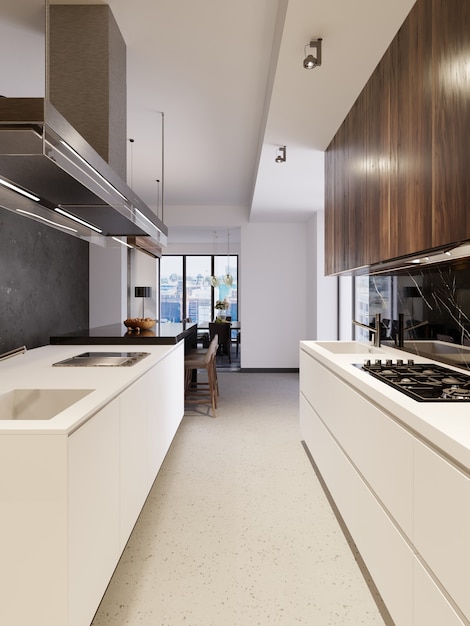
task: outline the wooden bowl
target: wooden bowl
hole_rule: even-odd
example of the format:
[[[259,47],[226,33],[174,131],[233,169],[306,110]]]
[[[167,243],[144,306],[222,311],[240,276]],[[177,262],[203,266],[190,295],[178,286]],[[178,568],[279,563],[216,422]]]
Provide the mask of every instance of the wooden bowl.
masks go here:
[[[124,321],[124,324],[127,328],[135,330],[137,329],[142,330],[148,330],[154,327],[156,323],[156,320],[149,318],[129,318]]]

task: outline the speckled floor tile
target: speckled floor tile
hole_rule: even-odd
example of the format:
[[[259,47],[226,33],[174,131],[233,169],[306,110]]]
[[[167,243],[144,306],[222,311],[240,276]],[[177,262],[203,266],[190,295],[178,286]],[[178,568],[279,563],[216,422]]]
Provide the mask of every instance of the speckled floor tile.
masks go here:
[[[93,622],[93,626],[293,626],[297,624],[312,626],[383,626],[384,622],[300,442],[298,423],[298,376],[294,374],[220,373],[219,380],[221,395],[216,419],[192,409],[185,416]]]

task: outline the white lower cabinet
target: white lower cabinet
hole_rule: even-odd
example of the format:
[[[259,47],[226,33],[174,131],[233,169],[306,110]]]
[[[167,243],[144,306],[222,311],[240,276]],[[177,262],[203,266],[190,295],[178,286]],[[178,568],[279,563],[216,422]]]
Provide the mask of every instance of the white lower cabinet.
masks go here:
[[[300,350],[300,432],[395,623],[399,626],[461,626],[470,624],[470,477],[421,440],[416,433],[408,430],[305,351]]]
[[[161,375],[155,368],[149,372],[150,379],[149,383],[150,401],[149,406],[158,407],[158,411],[153,410],[149,418],[150,427],[149,432],[149,463],[148,470],[151,485],[165,457],[183,416],[184,412],[184,348],[182,344],[178,350],[170,353],[165,360],[165,376]]]
[[[470,621],[470,478],[423,443],[415,441],[415,500],[414,515],[415,521],[414,542],[417,550],[455,602],[466,618]]]
[[[120,544],[122,550],[127,541],[181,421],[184,411],[184,397],[183,384],[184,374],[183,345],[181,345],[120,395],[121,410],[120,427]]]
[[[333,438],[323,422],[301,393],[300,402],[301,430],[303,439],[307,445],[369,571],[397,625],[402,626],[412,626],[412,605],[413,553],[407,544],[359,474],[355,471],[349,460]]]
[[[68,584],[67,567],[68,536],[67,485],[67,447],[62,436],[35,434],[5,434],[0,437],[0,596],[0,624],[7,626],[62,626],[67,623]]]
[[[149,372],[121,395],[120,444],[120,516],[119,542],[123,549],[131,532],[145,500],[151,485],[148,474],[149,452],[149,414],[156,409],[150,404],[148,378]]]
[[[68,626],[83,626],[90,623],[119,558],[121,552],[119,538],[119,430],[120,400],[115,399],[68,438],[68,516],[69,520],[68,577],[69,583]]]
[[[461,619],[452,606],[449,601],[416,557],[414,564],[413,592],[414,598],[413,622],[414,626],[464,626],[469,623]]]
[[[184,345],[182,341],[146,373],[69,435],[62,433],[3,433],[0,437],[0,550],[2,562],[0,569],[0,625],[13,626],[89,626],[184,413]]]
[[[412,533],[413,439],[406,431],[355,390],[345,384],[331,372],[306,354],[301,352],[301,372],[305,369],[309,376],[301,375],[301,390],[319,415],[338,444],[345,452],[353,465],[391,513],[396,523],[408,534]]]

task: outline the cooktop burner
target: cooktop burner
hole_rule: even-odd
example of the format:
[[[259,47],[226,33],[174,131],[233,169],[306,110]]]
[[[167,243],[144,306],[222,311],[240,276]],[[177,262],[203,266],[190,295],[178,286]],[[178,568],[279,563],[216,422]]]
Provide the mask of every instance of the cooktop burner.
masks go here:
[[[431,364],[415,364],[411,358],[405,362],[399,358],[395,363],[388,359],[384,364],[379,358],[374,362],[367,360],[362,364],[354,365],[366,371],[371,375],[416,400],[421,402],[430,401],[447,402],[470,401],[470,375],[454,371],[442,366]]]

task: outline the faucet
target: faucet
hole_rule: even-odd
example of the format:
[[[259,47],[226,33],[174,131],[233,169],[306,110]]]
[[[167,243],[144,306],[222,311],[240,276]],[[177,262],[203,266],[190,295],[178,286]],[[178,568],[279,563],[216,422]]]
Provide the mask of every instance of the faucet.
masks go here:
[[[375,327],[372,327],[352,319],[352,323],[373,333],[374,333],[374,347],[381,347],[381,315],[376,313],[375,318]]]
[[[27,350],[26,346],[21,346],[21,347],[11,350],[2,354],[0,354],[0,361],[5,360],[12,357],[26,352]]]
[[[398,323],[398,332],[395,338],[395,343],[397,347],[402,348],[404,347],[404,333],[429,324],[428,320],[421,322],[411,326],[404,327],[404,314],[400,312]]]

